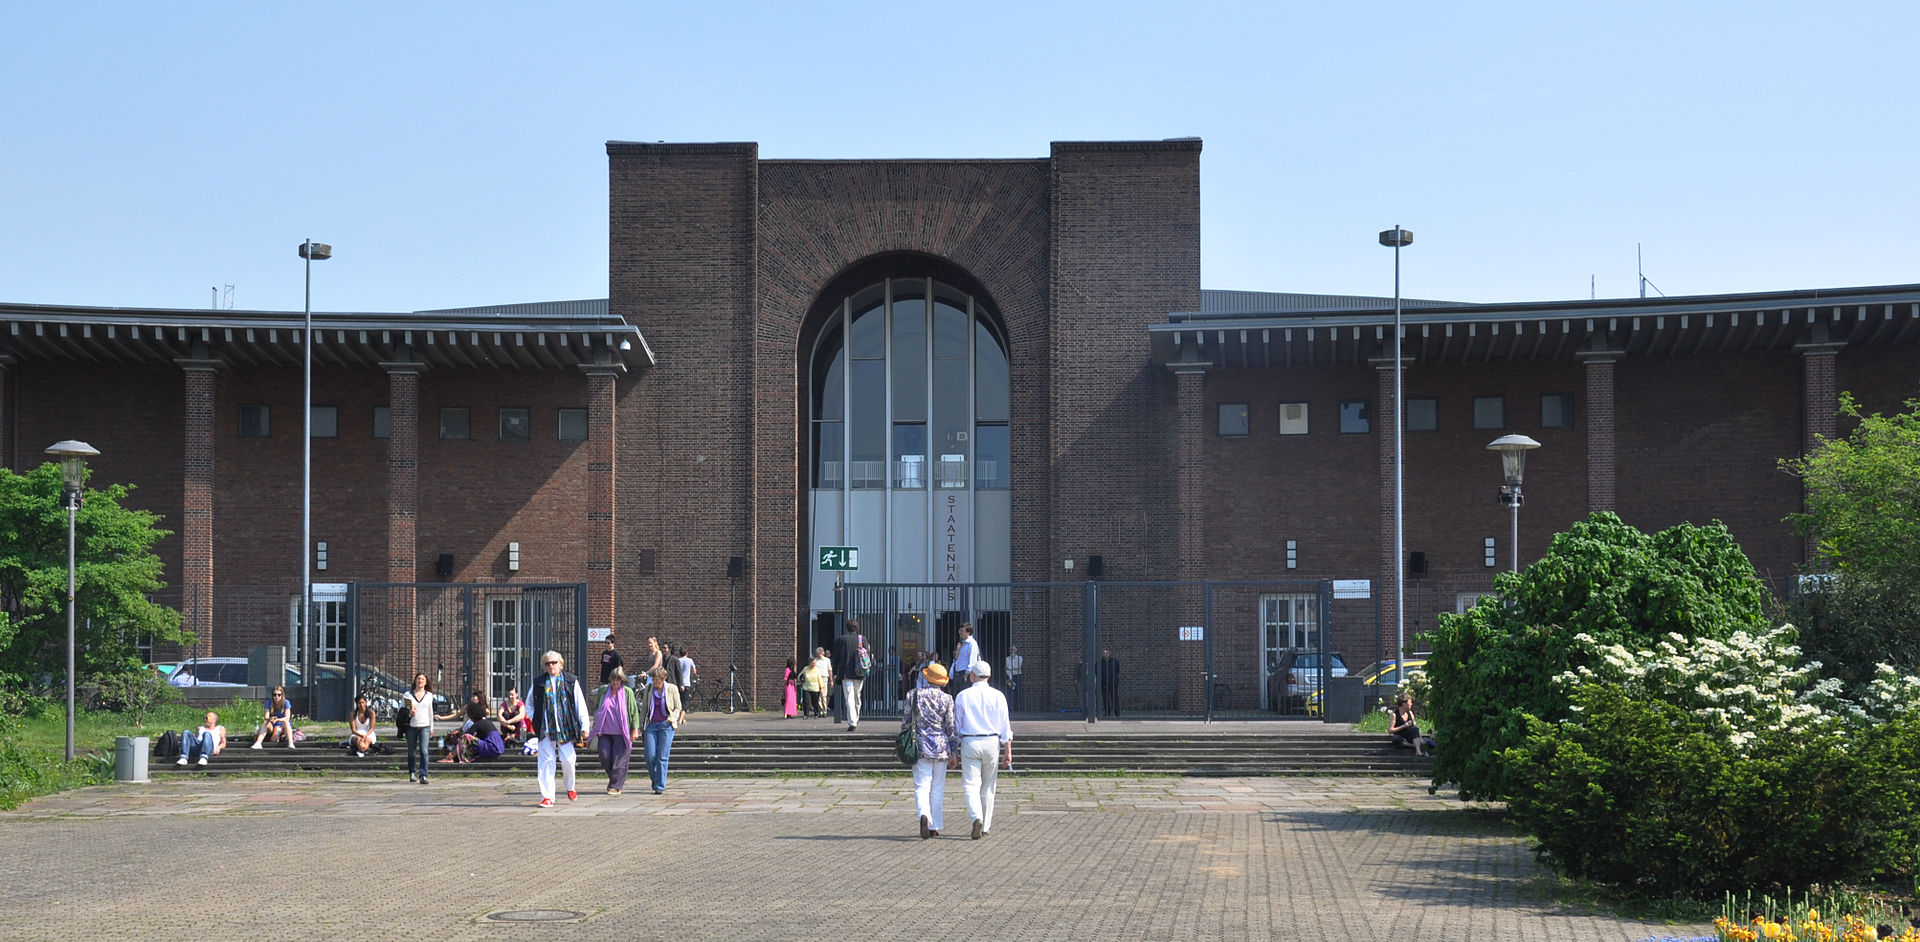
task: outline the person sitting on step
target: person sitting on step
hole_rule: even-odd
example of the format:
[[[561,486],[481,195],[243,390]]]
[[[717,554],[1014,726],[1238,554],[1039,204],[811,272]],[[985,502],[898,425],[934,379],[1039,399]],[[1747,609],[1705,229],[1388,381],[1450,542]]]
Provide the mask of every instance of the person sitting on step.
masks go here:
[[[181,737],[181,753],[175,764],[184,766],[197,759],[197,765],[206,766],[210,757],[217,755],[224,750],[226,743],[226,731],[215,712],[208,711],[203,726],[196,730],[183,730]]]

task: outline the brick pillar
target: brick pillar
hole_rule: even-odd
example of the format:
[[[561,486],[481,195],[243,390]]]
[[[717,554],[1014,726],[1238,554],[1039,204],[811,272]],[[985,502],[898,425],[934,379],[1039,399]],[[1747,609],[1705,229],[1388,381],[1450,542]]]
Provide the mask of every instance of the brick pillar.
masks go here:
[[[588,416],[589,422],[586,525],[587,538],[588,626],[596,628],[613,628],[616,612],[614,565],[615,553],[616,462],[618,437],[617,418],[617,377],[624,367],[605,363],[582,366],[588,377]]]
[[[214,649],[214,618],[212,609],[214,594],[213,530],[215,483],[215,432],[216,374],[222,363],[215,359],[182,358],[175,361],[185,372],[184,416],[184,477],[182,523],[182,606],[183,626],[195,639],[183,653],[188,656],[212,656]]]
[[[1210,363],[1169,363],[1175,375],[1177,390],[1176,488],[1177,524],[1177,578],[1186,584],[1203,580],[1207,574],[1205,541],[1205,446],[1207,430],[1207,413],[1204,393],[1205,373]],[[1190,714],[1204,709],[1204,645],[1178,641],[1177,708]],[[1182,586],[1178,607],[1181,626],[1202,625],[1201,591]]]
[[[12,445],[12,434],[14,430],[11,425],[10,394],[11,367],[16,361],[12,355],[0,353],[0,467],[12,468],[14,452]]]
[[[1803,357],[1803,454],[1810,453],[1824,441],[1833,439],[1838,433],[1837,411],[1839,406],[1837,379],[1837,356],[1846,343],[1826,341],[1824,329],[1817,329],[1814,340],[1798,344],[1794,348]],[[1811,563],[1818,557],[1814,541],[1803,541],[1803,562]]]
[[[1585,389],[1584,420],[1587,450],[1587,513],[1616,510],[1617,497],[1615,410],[1615,366],[1621,351],[1585,351],[1575,356],[1585,364]]]
[[[382,363],[389,376],[389,435],[387,441],[387,581],[406,587],[389,589],[385,602],[388,636],[384,639],[362,639],[363,650],[377,652],[390,674],[409,675],[421,661],[417,647],[417,591],[411,585],[419,581],[417,542],[418,519],[419,385],[425,363],[399,361]]]
[[[1376,368],[1376,395],[1372,413],[1371,429],[1377,440],[1378,466],[1378,539],[1380,567],[1378,577],[1373,580],[1380,613],[1376,647],[1383,658],[1393,654],[1400,629],[1398,576],[1401,563],[1396,552],[1395,525],[1395,432],[1399,422],[1395,401],[1395,360],[1389,355],[1370,359],[1368,363]],[[1412,365],[1412,359],[1403,354],[1400,360],[1402,373]],[[1413,639],[1406,638],[1410,650]],[[1404,374],[1401,383],[1404,390]]]

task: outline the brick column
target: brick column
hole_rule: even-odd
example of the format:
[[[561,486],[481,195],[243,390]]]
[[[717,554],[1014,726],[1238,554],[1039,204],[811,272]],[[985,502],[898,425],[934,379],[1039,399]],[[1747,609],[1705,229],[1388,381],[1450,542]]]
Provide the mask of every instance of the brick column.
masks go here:
[[[1177,555],[1176,578],[1188,584],[1206,579],[1205,520],[1205,447],[1207,431],[1207,413],[1204,393],[1205,373],[1211,364],[1204,362],[1168,364],[1175,375],[1177,402],[1176,459]],[[1189,714],[1205,709],[1204,690],[1201,674],[1204,668],[1204,648],[1200,643],[1178,643],[1176,688],[1178,709]],[[1202,625],[1201,592],[1182,586],[1179,595],[1179,625]]]
[[[1824,440],[1832,440],[1838,433],[1837,411],[1839,404],[1837,381],[1837,356],[1846,343],[1826,340],[1825,324],[1816,325],[1815,339],[1795,345],[1794,349],[1803,356],[1803,454],[1811,453]],[[1811,563],[1818,557],[1814,541],[1806,540],[1803,544],[1803,562]]]
[[[1615,365],[1622,352],[1615,350],[1582,351],[1575,356],[1585,365],[1585,389],[1584,418],[1587,452],[1587,513],[1616,510],[1617,497],[1616,443],[1614,386],[1615,382]]]
[[[9,395],[10,391],[11,367],[16,361],[12,355],[0,353],[0,467],[12,468],[14,453],[11,443],[13,429],[9,421],[11,416]]]
[[[195,638],[183,653],[187,656],[212,656],[214,648],[214,619],[212,610],[214,595],[213,532],[215,482],[215,435],[216,374],[222,363],[216,359],[184,358],[175,360],[185,374],[184,419],[184,476],[182,526],[182,592],[181,603],[183,626]]]
[[[1376,395],[1373,407],[1371,428],[1377,439],[1378,467],[1378,539],[1380,567],[1378,577],[1373,580],[1380,619],[1376,645],[1384,657],[1394,652],[1395,639],[1399,630],[1397,578],[1400,574],[1395,535],[1395,431],[1399,422],[1395,401],[1395,361],[1391,355],[1370,359],[1368,364],[1376,368]],[[1402,372],[1411,367],[1413,359],[1403,354],[1400,360]]]
[[[617,377],[624,367],[616,364],[601,363],[583,366],[588,378],[588,416],[589,422],[586,526],[587,538],[588,626],[613,629],[617,609],[614,570],[615,547],[616,463],[618,437],[617,418]]]
[[[388,635],[383,644],[370,645],[368,649],[384,653],[383,664],[397,676],[409,673],[419,662],[417,623],[417,591],[411,585],[419,581],[417,542],[418,517],[419,383],[427,364],[403,360],[381,363],[389,377],[389,433],[387,441],[387,581],[406,586],[387,590]]]

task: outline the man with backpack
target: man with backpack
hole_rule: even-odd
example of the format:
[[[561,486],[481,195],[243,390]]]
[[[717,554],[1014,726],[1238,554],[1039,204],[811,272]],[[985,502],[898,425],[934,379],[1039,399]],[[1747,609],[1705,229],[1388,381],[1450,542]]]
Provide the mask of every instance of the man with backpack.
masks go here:
[[[847,619],[844,632],[834,640],[832,662],[833,672],[841,681],[841,708],[848,723],[847,732],[856,731],[859,718],[859,708],[865,679],[873,664],[856,620]]]

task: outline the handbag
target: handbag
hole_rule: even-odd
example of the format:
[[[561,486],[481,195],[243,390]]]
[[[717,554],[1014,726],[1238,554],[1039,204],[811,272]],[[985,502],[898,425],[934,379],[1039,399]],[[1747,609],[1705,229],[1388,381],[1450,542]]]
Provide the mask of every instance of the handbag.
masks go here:
[[[895,747],[895,754],[904,765],[912,765],[920,758],[916,732],[910,727],[900,731],[896,738]]]

